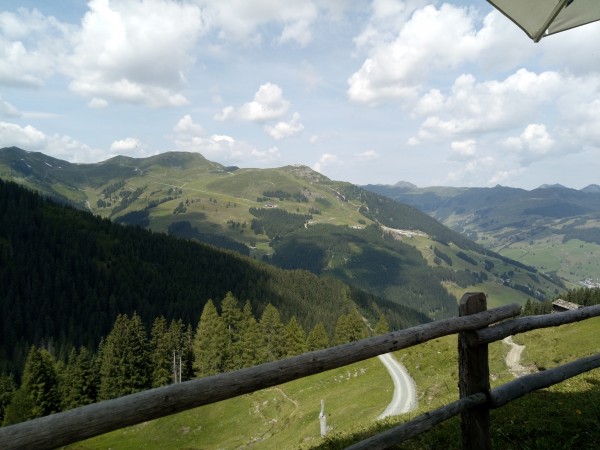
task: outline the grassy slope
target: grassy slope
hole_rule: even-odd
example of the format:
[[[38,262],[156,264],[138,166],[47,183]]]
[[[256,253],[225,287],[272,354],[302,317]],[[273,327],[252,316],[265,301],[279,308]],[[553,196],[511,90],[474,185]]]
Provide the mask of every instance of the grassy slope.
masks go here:
[[[445,288],[459,300],[466,291],[485,292],[488,298],[488,306],[491,308],[511,303],[524,305],[529,297],[522,292],[508,288],[503,285],[498,275],[513,270],[514,274],[511,279],[512,282],[524,285],[534,285],[543,290],[550,299],[559,293],[555,285],[537,274],[538,282],[534,281],[526,270],[517,268],[491,256],[484,256],[468,251],[463,251],[478,262],[477,267],[456,256],[460,249],[453,245],[448,246],[437,242],[433,242],[427,238],[416,236],[407,242],[416,247],[430,266],[435,267],[434,254],[430,247],[433,245],[452,258],[453,263],[452,270],[485,271],[485,260],[494,262],[494,267],[490,272],[486,272],[488,280],[479,284],[462,287],[452,283],[445,283]],[[442,267],[449,267],[446,263],[442,261]]]
[[[290,200],[272,199],[278,208],[307,215],[311,207],[321,210],[323,214],[314,214],[312,223],[324,223],[342,226],[367,226],[374,222],[359,213],[360,200],[343,201],[340,194],[348,184],[331,181],[306,167],[290,166],[274,169],[242,169],[227,171],[223,166],[206,160],[198,154],[182,153],[167,153],[144,159],[117,157],[102,163],[80,166],[58,161],[40,154],[25,154],[17,150],[18,158],[25,157],[32,168],[37,168],[38,178],[48,170],[58,182],[54,184],[55,189],[79,204],[83,201],[96,214],[109,218],[113,208],[121,199],[117,190],[108,200],[102,193],[107,187],[125,180],[125,190],[131,192],[143,188],[143,193],[129,206],[111,218],[117,218],[129,212],[146,208],[151,201],[158,201],[174,195],[171,190],[178,189],[177,198],[164,202],[149,210],[150,229],[164,233],[173,222],[188,221],[202,233],[219,234],[243,243],[252,248],[251,255],[257,258],[274,253],[265,234],[256,235],[250,228],[253,217],[248,211],[250,207],[260,207],[265,203],[256,201],[265,191],[282,190],[291,193],[303,192],[310,201],[305,204]],[[492,293],[491,305],[513,302],[524,304],[528,297],[520,292],[501,285],[497,276],[491,276],[488,281],[480,285],[461,287],[449,284],[444,286],[458,298],[467,290],[481,290]],[[476,267],[468,264],[453,256],[460,250],[455,247],[442,249],[454,259],[453,269],[466,269],[479,272],[483,270],[483,257],[470,250],[463,250],[481,263]],[[524,285],[531,284],[551,298],[556,294],[556,287],[545,281],[536,284],[523,273],[516,270],[514,281]],[[416,246],[430,265],[434,266],[429,247],[439,244],[428,238],[418,239],[404,239],[405,243]],[[492,257],[485,258],[494,260],[498,273],[514,269]],[[14,169],[0,167],[0,176],[14,178],[17,173]],[[186,214],[172,214],[179,203],[189,202]],[[110,207],[101,208],[96,204],[99,199],[113,202]],[[336,267],[341,262],[332,260],[335,256],[333,251],[329,267]],[[72,185],[66,186],[64,180],[73,180]],[[247,226],[231,227],[232,222]],[[76,183],[79,189],[72,188]]]
[[[111,433],[70,447],[74,449],[127,448],[238,448],[251,445],[256,448],[276,449],[291,448],[343,448],[350,443],[453,401],[458,397],[457,378],[457,339],[456,335],[437,339],[422,345],[397,352],[396,356],[407,368],[415,380],[418,388],[418,409],[411,413],[377,422],[372,421],[385,407],[391,396],[391,381],[379,362],[374,359],[241,397]],[[547,449],[592,448],[600,439],[600,370],[596,370],[543,390],[535,392],[490,413],[493,449]],[[522,364],[551,367],[600,351],[600,343],[597,338],[600,327],[600,318],[556,328],[532,331],[515,337],[515,341],[526,345]],[[455,417],[422,436],[409,441],[400,448],[411,449],[461,449],[459,419]],[[499,341],[490,345],[490,369],[492,388],[512,379],[504,362],[508,347]],[[318,419],[320,399],[325,399],[329,425],[334,428],[326,440],[320,439]]]
[[[74,449],[98,449],[105,448],[120,449],[143,448],[180,449],[200,449],[235,448],[251,445],[261,448],[279,449],[292,448],[321,442],[318,417],[321,399],[325,400],[328,424],[335,431],[349,430],[355,425],[357,417],[372,420],[383,411],[392,394],[392,386],[386,371],[376,358],[366,361],[247,395],[192,410],[154,421],[145,423],[92,439],[70,447]]]

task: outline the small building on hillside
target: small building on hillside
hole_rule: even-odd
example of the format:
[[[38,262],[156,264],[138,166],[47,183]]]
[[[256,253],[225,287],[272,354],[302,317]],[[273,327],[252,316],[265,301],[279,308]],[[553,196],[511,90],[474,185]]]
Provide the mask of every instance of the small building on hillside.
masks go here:
[[[552,313],[558,313],[567,311],[574,310],[581,308],[581,305],[561,299],[558,299],[552,302]]]

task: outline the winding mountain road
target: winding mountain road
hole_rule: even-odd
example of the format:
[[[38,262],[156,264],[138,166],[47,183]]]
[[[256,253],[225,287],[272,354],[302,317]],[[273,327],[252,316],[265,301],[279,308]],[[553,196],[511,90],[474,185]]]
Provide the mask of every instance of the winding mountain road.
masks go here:
[[[414,381],[410,376],[404,366],[396,360],[392,353],[380,355],[378,357],[387,369],[393,381],[394,387],[394,392],[392,400],[383,413],[378,416],[377,419],[382,419],[389,416],[410,412],[417,407],[416,390]]]

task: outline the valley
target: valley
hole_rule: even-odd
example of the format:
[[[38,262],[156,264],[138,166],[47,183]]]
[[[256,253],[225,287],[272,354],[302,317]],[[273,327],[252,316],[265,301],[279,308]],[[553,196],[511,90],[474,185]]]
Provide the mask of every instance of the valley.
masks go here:
[[[289,166],[273,169],[248,169],[224,166],[207,160],[198,154],[173,152],[142,159],[118,157],[96,164],[74,164],[14,148],[0,150],[0,177],[17,182],[58,200],[71,204],[118,223],[133,225],[229,249],[285,269],[304,269],[319,275],[332,276],[387,301],[412,308],[432,319],[448,317],[456,313],[456,297],[466,290],[483,290],[491,293],[491,304],[501,304],[512,301],[523,304],[529,299],[539,300],[554,297],[564,288],[559,278],[549,278],[544,273],[494,252],[443,226],[415,208],[394,202],[350,184],[331,180],[305,166]]]
[[[456,315],[456,300],[466,291],[486,291],[489,308],[509,303],[535,306],[564,293],[565,286],[559,277],[484,247],[411,206],[347,183],[333,181],[301,165],[273,169],[247,169],[221,166],[195,154],[170,153],[144,159],[118,157],[98,164],[76,165],[19,149],[0,149],[0,206],[3,212],[0,228],[0,276],[5,281],[2,347],[3,369],[19,370],[32,341],[52,350],[56,368],[72,346],[95,349],[117,315],[125,313],[148,325],[161,314],[198,328],[194,334],[200,340],[200,325],[209,323],[208,317],[198,319],[215,298],[224,315],[228,289],[257,314],[255,322],[268,324],[265,314],[277,307],[287,329],[304,328],[304,334],[321,322],[330,343],[361,339],[366,331],[340,338],[343,321],[358,313],[372,324],[383,316],[393,329]],[[320,399],[325,398],[335,439],[354,439],[366,429],[390,425],[405,420],[405,416],[389,416],[383,423],[373,422],[389,405],[394,385],[380,360],[374,359],[352,366],[105,435],[73,446],[80,449],[144,445],[150,429],[154,444],[168,449],[202,444],[203,449],[255,445],[265,448],[320,447],[317,422]],[[449,337],[395,354],[416,381],[418,412],[433,409],[455,396],[456,338]],[[513,377],[505,362],[509,347],[499,342],[492,346],[492,379],[496,384]],[[196,367],[185,375],[209,374],[199,361],[216,361],[199,350],[215,346],[198,345]],[[222,435],[224,422],[240,431],[234,435]],[[170,359],[166,357],[162,383],[169,382]],[[536,342],[526,343],[525,361]],[[106,343],[95,358],[109,353]],[[86,321],[91,307],[94,324]],[[117,391],[104,387],[106,397]],[[348,391],[356,401],[348,406]],[[19,186],[39,191],[41,197]],[[368,420],[356,422],[357,415]]]
[[[412,205],[429,214],[452,229],[465,235],[487,248],[548,274],[554,274],[564,280],[569,288],[585,285],[594,287],[600,283],[600,188],[594,184],[580,190],[571,189],[558,185],[546,185],[530,191],[502,186],[487,188],[418,187],[406,182],[401,182],[394,185],[369,185],[364,188],[398,201]]]

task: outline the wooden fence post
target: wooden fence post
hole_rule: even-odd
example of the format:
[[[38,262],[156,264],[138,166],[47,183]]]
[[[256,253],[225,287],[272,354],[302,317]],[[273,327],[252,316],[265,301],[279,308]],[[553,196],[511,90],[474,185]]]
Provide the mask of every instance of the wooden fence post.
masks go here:
[[[488,353],[488,345],[469,346],[469,335],[474,332],[460,332],[458,339],[459,363],[459,393],[461,398],[481,392],[488,396],[490,391]],[[467,410],[461,414],[462,450],[491,450],[489,406],[485,404]],[[459,307],[459,316],[465,316],[481,312],[487,309],[486,297],[484,293],[465,293],[461,299]]]

